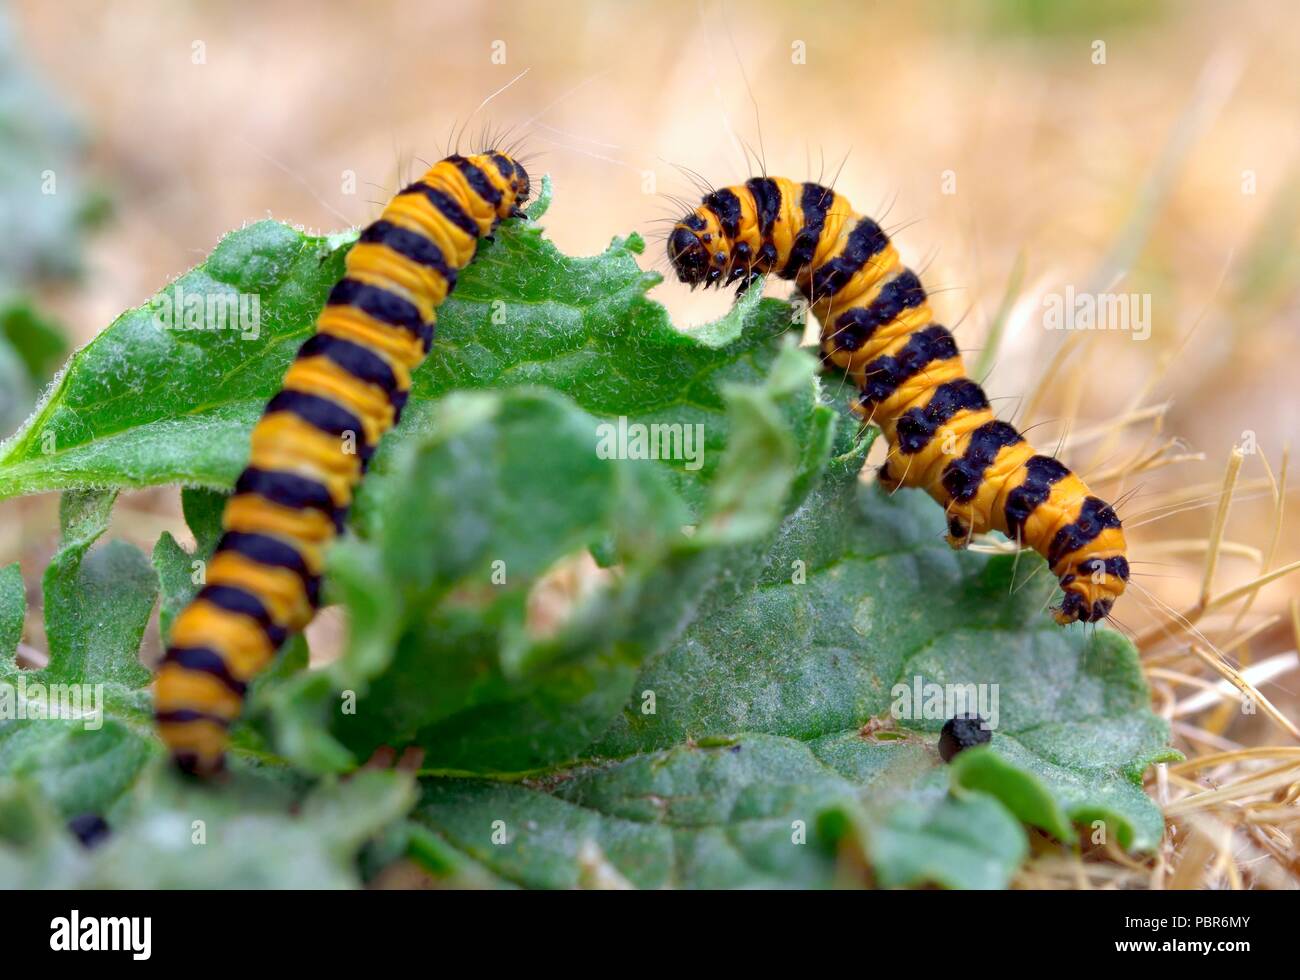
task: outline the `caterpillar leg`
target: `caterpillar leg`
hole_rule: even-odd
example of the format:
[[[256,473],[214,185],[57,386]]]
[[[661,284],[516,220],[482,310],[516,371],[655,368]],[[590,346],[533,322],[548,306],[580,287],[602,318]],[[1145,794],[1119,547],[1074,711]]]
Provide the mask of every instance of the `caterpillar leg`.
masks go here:
[[[975,531],[976,523],[976,518],[970,506],[953,502],[947,509],[945,540],[955,550],[963,550],[967,548]]]
[[[892,472],[892,461],[888,460],[880,466],[877,472],[877,481],[883,489],[891,493],[891,494],[902,486],[902,479],[901,474],[896,474]]]
[[[750,287],[761,278],[762,273],[757,270],[752,270],[745,274],[736,291],[736,297],[738,301],[744,295]]]

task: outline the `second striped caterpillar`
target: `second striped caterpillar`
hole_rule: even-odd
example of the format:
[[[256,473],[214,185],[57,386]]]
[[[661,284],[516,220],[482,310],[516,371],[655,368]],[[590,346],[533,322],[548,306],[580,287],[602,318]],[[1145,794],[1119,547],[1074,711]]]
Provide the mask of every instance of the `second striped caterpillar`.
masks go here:
[[[946,510],[948,544],[963,549],[975,534],[995,530],[1043,555],[1065,594],[1054,614],[1059,624],[1105,619],[1130,576],[1122,525],[1112,506],[1091,493],[1084,481],[1054,457],[1037,453],[1012,424],[997,419],[982,388],[969,378],[951,331],[935,321],[919,276],[905,266],[889,237],[874,220],[857,213],[843,196],[817,183],[760,176],[738,186],[714,190],[674,225],[667,242],[669,260],[681,282],[719,288],[739,281],[743,291],[757,276],[771,274],[794,281],[820,323],[822,360],[845,371],[859,389],[854,411],[879,425],[890,447],[879,477],[885,487],[921,487]]]

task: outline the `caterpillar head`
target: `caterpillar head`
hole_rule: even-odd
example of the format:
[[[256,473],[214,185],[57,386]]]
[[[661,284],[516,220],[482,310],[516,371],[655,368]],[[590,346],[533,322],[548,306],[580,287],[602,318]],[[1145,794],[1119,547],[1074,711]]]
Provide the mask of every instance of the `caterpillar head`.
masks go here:
[[[521,206],[527,201],[531,193],[530,177],[524,167],[516,160],[501,152],[491,151],[485,154],[498,175],[502,191],[500,203],[497,208],[498,218],[503,219],[511,217],[526,217]]]
[[[680,281],[694,287],[703,284],[706,288],[720,284],[727,269],[730,250],[715,216],[706,208],[701,208],[686,216],[676,224],[668,240],[668,258]]]
[[[1053,611],[1055,620],[1063,625],[1077,621],[1094,622],[1104,619],[1108,616],[1115,601],[1125,589],[1130,573],[1128,562],[1121,553],[1106,557],[1094,556],[1083,559],[1069,572],[1061,577],[1060,582],[1064,595],[1061,606]]]
[[[518,161],[512,160],[515,173],[515,200],[516,208],[531,197],[531,185],[530,178],[525,168]]]

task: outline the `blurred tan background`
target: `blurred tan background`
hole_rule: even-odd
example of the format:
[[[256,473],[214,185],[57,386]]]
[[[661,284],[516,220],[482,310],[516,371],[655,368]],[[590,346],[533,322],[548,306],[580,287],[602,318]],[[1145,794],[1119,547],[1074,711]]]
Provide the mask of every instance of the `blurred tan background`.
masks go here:
[[[1275,470],[1300,418],[1297,228],[1300,215],[1300,12],[1287,2],[1181,3],[994,0],[984,3],[720,3],[716,0],[544,3],[18,2],[10,12],[27,56],[89,132],[90,171],[113,198],[115,219],[89,242],[85,280],[42,297],[82,342],[204,256],[224,231],[266,216],[322,230],[366,222],[398,185],[444,154],[452,128],[520,127],[534,172],[551,172],[557,193],[544,225],[561,249],[585,255],[636,229],[649,238],[675,206],[663,195],[700,196],[675,163],[725,185],[750,176],[740,141],[762,148],[769,173],[829,181],[888,227],[975,359],[996,320],[1005,325],[987,387],[1048,452],[1067,432],[1074,440],[1138,407],[1171,403],[1159,436],[1147,421],[1066,449],[1078,469],[1107,470],[1174,435],[1205,458],[1111,479],[1106,492],[1138,491],[1125,505],[1146,587],[1181,609],[1195,599],[1218,486],[1230,448],[1250,429]],[[1151,294],[1152,333],[1143,343],[1122,332],[1071,336],[1042,328],[1042,296],[1068,286]],[[1259,455],[1246,456],[1216,580],[1226,585],[1252,578],[1266,561],[1275,510]],[[1286,601],[1295,592],[1286,578],[1264,590],[1247,623],[1279,617],[1259,635],[1269,652],[1294,648]],[[653,293],[686,324],[720,313],[731,299],[664,284]],[[1300,557],[1292,519],[1273,556],[1273,568]],[[1136,631],[1153,622],[1137,600],[1115,611]],[[663,268],[662,246],[651,241],[643,261]],[[1140,527],[1182,500],[1192,509]],[[143,509],[175,512],[152,493]],[[356,193],[345,193],[345,171],[356,173]]]

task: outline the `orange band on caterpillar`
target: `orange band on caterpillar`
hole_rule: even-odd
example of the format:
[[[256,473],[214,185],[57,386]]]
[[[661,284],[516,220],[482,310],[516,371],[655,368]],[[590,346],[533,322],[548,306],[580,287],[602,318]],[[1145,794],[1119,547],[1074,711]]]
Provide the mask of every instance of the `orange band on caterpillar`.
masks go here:
[[[222,765],[228,729],[240,714],[247,687],[291,632],[303,629],[317,609],[324,549],[341,529],[355,489],[381,436],[396,423],[408,396],[411,374],[431,348],[435,309],[454,287],[457,275],[473,258],[479,241],[507,217],[517,217],[531,187],[525,169],[505,153],[491,152],[470,157],[449,156],[397,195],[378,220],[363,230],[317,321],[317,332],[303,345],[252,434],[250,464],[239,477],[223,516],[224,531],[198,596],[177,616],[154,690],[158,730],[182,770],[206,775]]]
[[[794,281],[820,322],[822,360],[845,370],[861,391],[854,410],[880,426],[890,446],[880,477],[885,487],[920,487],[946,508],[949,545],[964,548],[973,534],[996,530],[1044,555],[1065,594],[1054,615],[1059,623],[1105,619],[1130,577],[1121,522],[1110,505],[1090,493],[1084,482],[1054,457],[1037,454],[1012,425],[996,419],[982,388],[969,379],[951,332],[935,323],[920,279],[903,265],[887,234],[871,219],[857,214],[844,197],[818,184],[763,177],[713,192],[675,225],[668,241],[668,256],[680,280],[691,285],[724,286],[740,280],[742,292],[757,275],[772,274]]]

